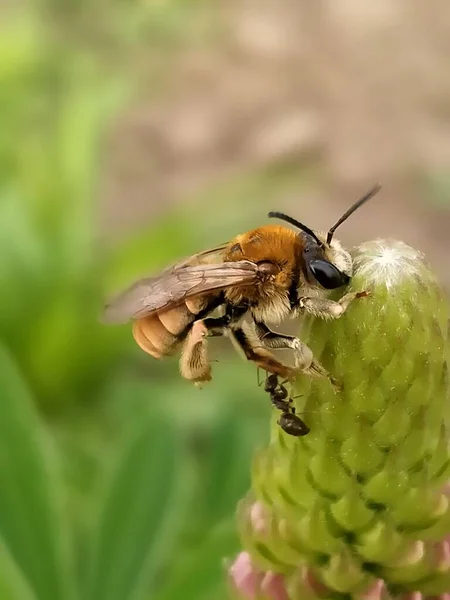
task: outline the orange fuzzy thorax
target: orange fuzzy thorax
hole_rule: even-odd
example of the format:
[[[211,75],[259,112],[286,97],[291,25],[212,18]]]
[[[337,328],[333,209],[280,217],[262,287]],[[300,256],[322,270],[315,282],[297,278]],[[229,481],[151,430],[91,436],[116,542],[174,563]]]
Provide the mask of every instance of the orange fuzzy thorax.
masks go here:
[[[242,234],[233,239],[224,251],[224,261],[234,261],[247,260],[257,263],[261,261],[273,262],[280,269],[278,274],[274,276],[273,281],[264,283],[264,289],[259,289],[254,286],[250,288],[243,288],[236,290],[240,296],[246,296],[257,301],[262,293],[265,296],[284,292],[289,289],[294,273],[297,268],[303,249],[302,238],[294,231],[285,227],[276,225],[267,225]]]

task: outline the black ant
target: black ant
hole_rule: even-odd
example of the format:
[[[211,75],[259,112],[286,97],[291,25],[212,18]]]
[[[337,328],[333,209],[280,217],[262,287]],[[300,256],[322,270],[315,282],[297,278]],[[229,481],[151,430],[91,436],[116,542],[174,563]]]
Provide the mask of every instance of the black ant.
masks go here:
[[[289,398],[288,391],[283,383],[280,383],[276,374],[267,375],[264,386],[264,390],[269,393],[272,403],[277,409],[281,411],[281,415],[278,421],[279,425],[285,433],[297,437],[307,435],[310,431],[310,429],[299,416],[295,414],[295,409],[292,405],[292,398]]]

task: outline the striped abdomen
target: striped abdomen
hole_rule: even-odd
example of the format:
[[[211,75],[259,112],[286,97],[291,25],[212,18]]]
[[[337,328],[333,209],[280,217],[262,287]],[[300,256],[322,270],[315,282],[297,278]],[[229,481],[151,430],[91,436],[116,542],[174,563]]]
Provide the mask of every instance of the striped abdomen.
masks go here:
[[[133,325],[133,335],[136,342],[143,351],[158,359],[174,354],[184,340],[192,324],[201,313],[207,313],[217,305],[217,296],[208,295],[203,297],[196,297],[188,299],[178,306],[146,317],[135,321]]]

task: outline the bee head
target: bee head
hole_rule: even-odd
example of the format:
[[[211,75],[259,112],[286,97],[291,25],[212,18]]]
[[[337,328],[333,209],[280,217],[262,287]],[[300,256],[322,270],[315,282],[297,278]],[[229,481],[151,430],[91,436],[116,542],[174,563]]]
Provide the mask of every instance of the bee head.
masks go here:
[[[322,234],[317,233],[315,238],[307,234],[303,234],[305,242],[303,253],[303,257],[308,279],[311,281],[315,281],[322,287],[326,289],[336,289],[348,284],[352,275],[352,260],[349,252],[344,249],[342,245],[337,239],[333,239],[330,243],[326,243],[325,238]]]
[[[316,282],[325,289],[336,289],[348,284],[352,275],[352,260],[350,254],[343,247],[339,241],[333,238],[334,232],[351,214],[375,195],[382,188],[378,183],[366,194],[351,206],[330,229],[327,234],[317,233],[298,221],[282,213],[276,212],[270,212],[267,216],[279,218],[293,225],[301,230],[304,240],[303,257],[307,274],[309,279]]]

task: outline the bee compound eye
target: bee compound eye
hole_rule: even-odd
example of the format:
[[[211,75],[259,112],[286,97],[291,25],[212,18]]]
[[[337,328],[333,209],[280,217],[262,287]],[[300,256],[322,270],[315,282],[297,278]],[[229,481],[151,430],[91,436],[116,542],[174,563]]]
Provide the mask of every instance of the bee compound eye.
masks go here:
[[[320,285],[326,289],[335,289],[343,286],[349,283],[350,277],[337,269],[333,264],[328,261],[320,259],[310,261],[309,268],[314,277]]]
[[[261,261],[257,263],[259,272],[265,275],[276,275],[279,271],[279,270],[278,266],[273,263],[269,261]]]

